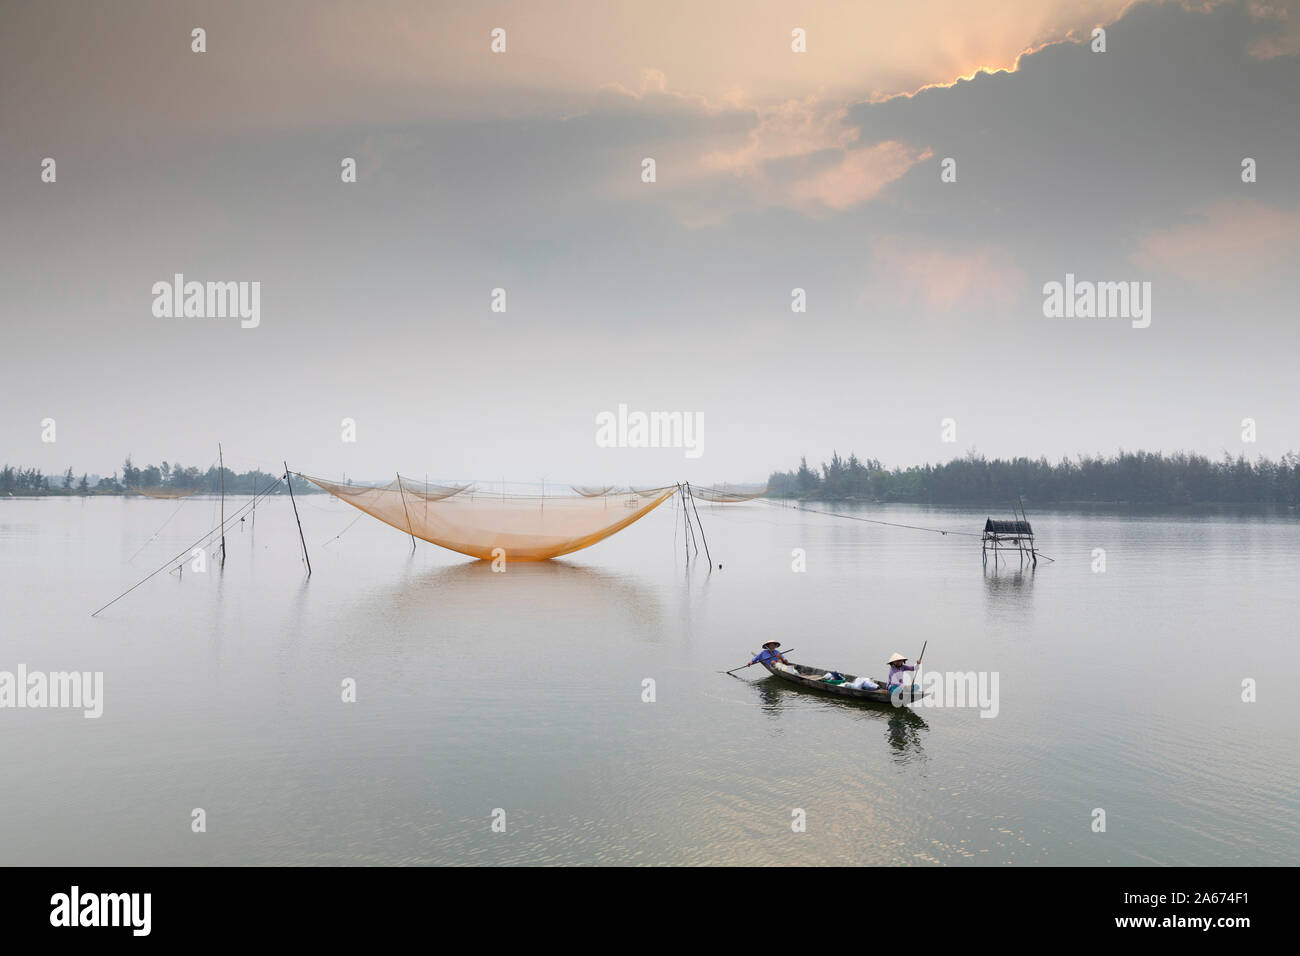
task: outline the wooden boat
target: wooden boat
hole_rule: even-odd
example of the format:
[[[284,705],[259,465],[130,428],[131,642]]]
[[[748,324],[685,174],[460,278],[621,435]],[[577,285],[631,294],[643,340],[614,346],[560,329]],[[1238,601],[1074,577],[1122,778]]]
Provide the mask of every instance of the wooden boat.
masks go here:
[[[880,686],[878,690],[860,689],[826,682],[823,678],[831,669],[795,664],[790,665],[798,672],[794,673],[769,661],[761,661],[762,665],[774,676],[797,686],[838,696],[884,704],[894,705],[885,680],[872,678]],[[904,695],[903,704],[928,697],[928,692],[920,691],[913,697]],[[857,679],[855,675],[844,674],[847,683]]]

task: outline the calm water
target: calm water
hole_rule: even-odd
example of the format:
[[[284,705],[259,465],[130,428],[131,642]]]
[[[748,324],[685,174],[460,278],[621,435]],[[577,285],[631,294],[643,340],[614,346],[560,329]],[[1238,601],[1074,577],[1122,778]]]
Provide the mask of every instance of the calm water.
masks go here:
[[[306,581],[288,499],[259,504],[255,526],[230,534],[225,572],[161,574],[94,620],[88,613],[214,527],[216,502],[121,499],[0,501],[1,670],[103,670],[106,705],[99,721],[68,710],[0,710],[0,864],[832,863],[837,864],[1291,864],[1300,850],[1300,696],[1295,690],[1300,524],[1295,518],[1031,514],[1044,551],[1058,560],[1031,573],[982,569],[977,540],[887,528],[755,503],[702,510],[718,571],[682,561],[680,527],[669,504],[610,540],[562,561],[510,567],[506,574],[421,543],[365,517],[334,541],[358,512],[315,495],[299,502],[315,573]],[[796,661],[877,675],[892,651],[914,657],[928,639],[927,669],[999,672],[999,715],[989,720],[971,708],[896,713],[780,687],[756,667],[723,676],[771,637],[796,648]],[[860,512],[881,519],[976,531],[985,513],[881,506]],[[1258,703],[1241,703],[1241,680],[1258,680]],[[207,833],[190,832],[192,808],[207,811]],[[792,548],[806,549],[807,572],[791,572]],[[1091,572],[1092,548],[1106,549],[1107,572]],[[1092,808],[1106,810],[1107,833],[1091,832]],[[343,679],[357,680],[357,703],[340,701]],[[493,808],[506,810],[507,833],[490,831]],[[792,809],[806,810],[807,832],[791,832]],[[656,680],[657,701],[642,702],[642,679]]]

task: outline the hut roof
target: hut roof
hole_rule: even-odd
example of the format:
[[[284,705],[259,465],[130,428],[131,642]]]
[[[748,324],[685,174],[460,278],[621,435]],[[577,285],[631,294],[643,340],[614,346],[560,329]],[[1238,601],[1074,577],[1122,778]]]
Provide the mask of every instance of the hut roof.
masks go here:
[[[1018,520],[996,520],[988,517],[983,532],[1004,535],[1033,535],[1032,527],[1028,521]]]

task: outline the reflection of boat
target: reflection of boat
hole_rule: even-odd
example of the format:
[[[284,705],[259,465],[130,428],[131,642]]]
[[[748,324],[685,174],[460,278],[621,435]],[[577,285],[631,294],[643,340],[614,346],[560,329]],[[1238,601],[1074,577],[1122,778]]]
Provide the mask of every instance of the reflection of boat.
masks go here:
[[[872,702],[895,705],[884,680],[872,679],[881,686],[878,690],[861,689],[847,686],[847,683],[857,679],[854,675],[844,674],[846,684],[832,684],[823,679],[828,669],[794,664],[787,668],[779,664],[775,665],[768,661],[762,661],[763,665],[772,675],[801,687],[843,697]],[[902,694],[902,702],[906,703],[929,696],[927,691],[915,694]]]

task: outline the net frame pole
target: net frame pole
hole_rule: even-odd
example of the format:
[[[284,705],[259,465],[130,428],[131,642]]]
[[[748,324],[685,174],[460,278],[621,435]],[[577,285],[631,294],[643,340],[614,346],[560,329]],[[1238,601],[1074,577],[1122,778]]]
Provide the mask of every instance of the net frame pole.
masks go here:
[[[700,529],[700,534],[706,550],[706,558],[708,559],[710,571],[712,570],[713,566],[706,536],[699,517],[692,488],[688,480],[686,487],[689,496],[692,509],[695,515],[696,522]]]
[[[226,556],[226,544],[224,530],[225,526],[224,511],[224,463],[222,447],[219,441],[219,481],[221,505],[220,504],[221,524],[221,537],[220,541],[221,551],[221,566],[224,567]]]
[[[286,461],[284,462],[285,470],[285,480],[288,487],[292,505],[299,532],[302,549],[307,568],[308,577],[312,575],[312,570],[299,515],[292,487],[292,474],[289,469]]]
[[[408,509],[401,480],[400,473],[396,473],[397,482],[399,493],[401,497],[408,527],[408,533],[411,538],[411,548],[413,554],[416,549],[415,538],[412,528]]]

